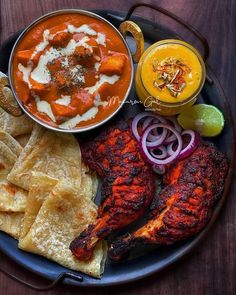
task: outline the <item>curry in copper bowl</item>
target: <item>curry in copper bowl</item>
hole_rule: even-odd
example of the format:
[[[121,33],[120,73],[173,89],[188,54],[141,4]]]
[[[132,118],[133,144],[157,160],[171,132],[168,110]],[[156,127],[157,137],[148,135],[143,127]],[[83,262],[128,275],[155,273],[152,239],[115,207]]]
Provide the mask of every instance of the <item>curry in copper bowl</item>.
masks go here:
[[[51,129],[68,132],[79,132],[93,128],[108,120],[120,109],[130,90],[133,78],[133,67],[131,55],[124,39],[118,30],[107,21],[93,13],[79,10],[65,10],[52,13],[42,17],[29,26],[19,37],[13,49],[9,64],[9,77],[12,90],[19,104],[29,116],[42,125]]]

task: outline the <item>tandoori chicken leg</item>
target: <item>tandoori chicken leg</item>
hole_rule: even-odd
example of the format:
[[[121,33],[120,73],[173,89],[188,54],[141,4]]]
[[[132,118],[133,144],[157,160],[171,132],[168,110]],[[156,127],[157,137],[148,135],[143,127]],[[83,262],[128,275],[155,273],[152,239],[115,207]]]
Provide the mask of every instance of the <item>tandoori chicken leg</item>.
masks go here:
[[[91,225],[83,232],[71,243],[70,248],[73,254],[80,260],[86,260],[90,258],[94,248],[98,241],[106,237],[114,231],[122,228],[136,220],[140,217],[149,206],[153,198],[155,191],[155,177],[152,168],[145,162],[140,154],[137,141],[133,137],[129,125],[125,122],[121,122],[116,125],[111,127],[99,135],[94,139],[82,147],[82,154],[84,162],[92,169],[96,171],[103,179],[101,191],[102,195],[105,199],[98,211],[98,217],[96,223]]]
[[[149,221],[142,227],[130,234],[127,234],[115,240],[112,244],[109,250],[109,257],[115,261],[119,260],[134,248],[142,244],[148,244],[167,245],[187,238],[199,232],[207,223],[212,213],[213,206],[222,192],[225,178],[228,168],[226,157],[212,145],[206,144],[201,144],[189,158],[179,161],[171,165],[167,173],[164,177],[164,187],[159,196],[156,197],[151,207],[151,212]]]

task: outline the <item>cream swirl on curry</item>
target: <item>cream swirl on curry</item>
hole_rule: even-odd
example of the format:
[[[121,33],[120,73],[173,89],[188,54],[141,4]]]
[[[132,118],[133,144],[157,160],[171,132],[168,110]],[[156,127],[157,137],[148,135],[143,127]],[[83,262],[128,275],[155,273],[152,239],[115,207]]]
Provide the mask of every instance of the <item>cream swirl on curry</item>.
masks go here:
[[[114,112],[124,98],[129,87],[132,69],[127,49],[122,39],[114,29],[104,22],[86,15],[66,14],[65,15],[55,16],[42,21],[32,28],[23,38],[18,46],[13,59],[13,77],[14,85],[17,95],[27,109],[35,116],[48,124],[64,129],[70,129],[82,126],[89,126],[103,120]],[[113,97],[119,98],[110,102]]]

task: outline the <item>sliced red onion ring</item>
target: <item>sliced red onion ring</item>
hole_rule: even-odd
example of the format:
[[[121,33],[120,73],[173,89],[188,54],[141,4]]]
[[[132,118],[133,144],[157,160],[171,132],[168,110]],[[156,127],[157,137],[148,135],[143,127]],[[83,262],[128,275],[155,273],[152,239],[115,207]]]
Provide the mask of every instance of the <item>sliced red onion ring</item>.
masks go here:
[[[141,148],[142,152],[147,160],[152,164],[155,165],[163,165],[171,163],[173,160],[177,158],[182,148],[183,144],[182,138],[181,137],[179,133],[173,127],[166,124],[158,123],[160,124],[154,124],[148,127],[144,132],[141,138]],[[163,159],[157,159],[153,157],[148,149],[147,143],[147,139],[149,132],[155,128],[163,128],[163,130],[170,130],[176,136],[178,143],[176,151],[174,151],[174,153],[167,158]]]
[[[167,121],[165,118],[164,118],[151,112],[144,112],[139,114],[133,119],[132,126],[132,131],[135,137],[140,144],[141,152],[146,160],[151,163],[155,172],[159,174],[164,174],[166,169],[165,165],[173,162],[174,160],[188,157],[197,147],[199,142],[199,135],[194,131],[190,130],[186,130],[182,132],[182,128],[178,123],[175,117],[168,117]],[[186,147],[183,148],[183,141],[182,136],[189,135],[190,139]],[[145,118],[141,123],[140,125],[140,121]]]
[[[191,154],[192,154],[195,149],[196,149],[199,144],[199,134],[196,132],[192,130],[184,130],[181,134],[182,136],[187,134],[190,135],[190,140],[188,144],[179,154],[178,159],[182,159],[187,157]],[[172,155],[175,151],[173,150],[174,142],[171,142],[167,147],[167,153],[168,155]]]
[[[158,123],[158,120],[157,122],[153,122],[154,119],[151,117],[147,117],[149,118],[145,119],[142,125],[142,131],[143,131],[150,125],[152,124],[150,123]]]
[[[147,139],[149,140],[147,141],[152,141],[156,140],[160,138],[161,134],[155,135],[149,134]]]
[[[157,129],[153,129],[155,130],[152,130],[148,136],[148,141],[153,141],[157,139],[161,136],[161,132],[160,134]],[[161,123],[159,122],[153,122],[153,124],[156,123]],[[167,133],[166,138],[168,134],[168,130]]]
[[[175,142],[177,139],[175,135],[173,134],[171,135],[166,137],[165,141],[163,142],[166,144]]]
[[[158,159],[162,159],[166,158],[168,154],[167,155],[167,151],[165,147],[163,146],[161,146],[157,148],[158,151],[161,151],[161,154],[157,154],[155,153],[156,149],[151,149],[150,152],[150,153],[154,158]]]
[[[151,117],[157,119],[162,123],[167,123],[167,120],[160,116],[151,112],[142,112],[135,116],[132,122],[132,126],[131,126],[133,134],[138,141],[139,141],[141,137],[140,136],[138,130],[138,125],[140,120],[146,117]]]
[[[178,159],[182,159],[187,157],[192,154],[197,147],[198,147],[200,140],[199,135],[196,131],[190,130],[184,130],[181,134],[182,136],[187,134],[190,135],[190,141],[188,145],[180,152]]]
[[[172,142],[168,144],[167,149],[167,153],[168,155],[172,155],[174,153],[173,146],[175,142]]]
[[[155,123],[159,123],[161,122],[157,119],[149,117],[150,118],[145,119],[145,120],[142,125],[142,134],[146,128],[151,125]],[[150,133],[147,139],[149,140],[147,141],[153,141],[159,139],[159,136],[160,138],[161,134],[159,134],[157,130],[152,130],[154,131],[153,134]]]
[[[182,130],[182,128],[177,121],[178,120],[174,117],[168,117],[167,119],[173,123],[174,125],[174,127],[180,134]],[[173,133],[172,135],[166,137],[168,138],[165,139],[165,143],[170,143],[176,141],[176,137]]]
[[[166,138],[167,133],[167,129],[165,128],[163,128],[163,130],[161,134],[159,136],[155,137],[155,139],[151,141],[148,141],[146,137],[146,146],[149,148],[157,148],[161,145],[162,145]],[[150,126],[146,129],[147,130]],[[159,122],[158,124],[160,124]],[[152,124],[151,126],[153,126]]]

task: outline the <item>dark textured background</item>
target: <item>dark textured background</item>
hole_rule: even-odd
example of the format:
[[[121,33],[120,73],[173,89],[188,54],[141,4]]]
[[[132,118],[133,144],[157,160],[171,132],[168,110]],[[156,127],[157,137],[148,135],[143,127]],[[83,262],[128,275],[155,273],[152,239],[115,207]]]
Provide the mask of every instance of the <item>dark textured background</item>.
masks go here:
[[[87,295],[100,294],[136,294],[160,294],[167,295],[171,294],[211,295],[236,294],[236,202],[235,198],[236,186],[235,184],[216,223],[201,244],[187,257],[167,270],[139,282],[123,286],[103,289],[77,289],[61,286],[47,294],[83,294]],[[207,37],[211,50],[208,62],[221,82],[226,94],[231,102],[233,113],[236,114],[236,33],[236,1],[232,0],[164,0],[160,1],[148,1],[163,7],[180,16],[197,28]],[[129,0],[100,0],[94,1],[82,0],[0,0],[0,39],[1,43],[13,33],[27,25],[36,18],[49,11],[65,8],[100,9],[126,10],[137,1]],[[4,295],[33,294],[38,293],[16,283],[4,275],[0,273],[0,293]],[[142,9],[141,15],[158,22],[165,24],[179,32],[182,30],[169,20],[148,9]],[[3,267],[8,267],[12,270],[18,270],[16,264],[3,260],[0,254],[0,263],[6,263]],[[26,279],[33,279],[28,272],[21,270],[20,274]],[[181,31],[186,40],[191,40],[187,32]]]

